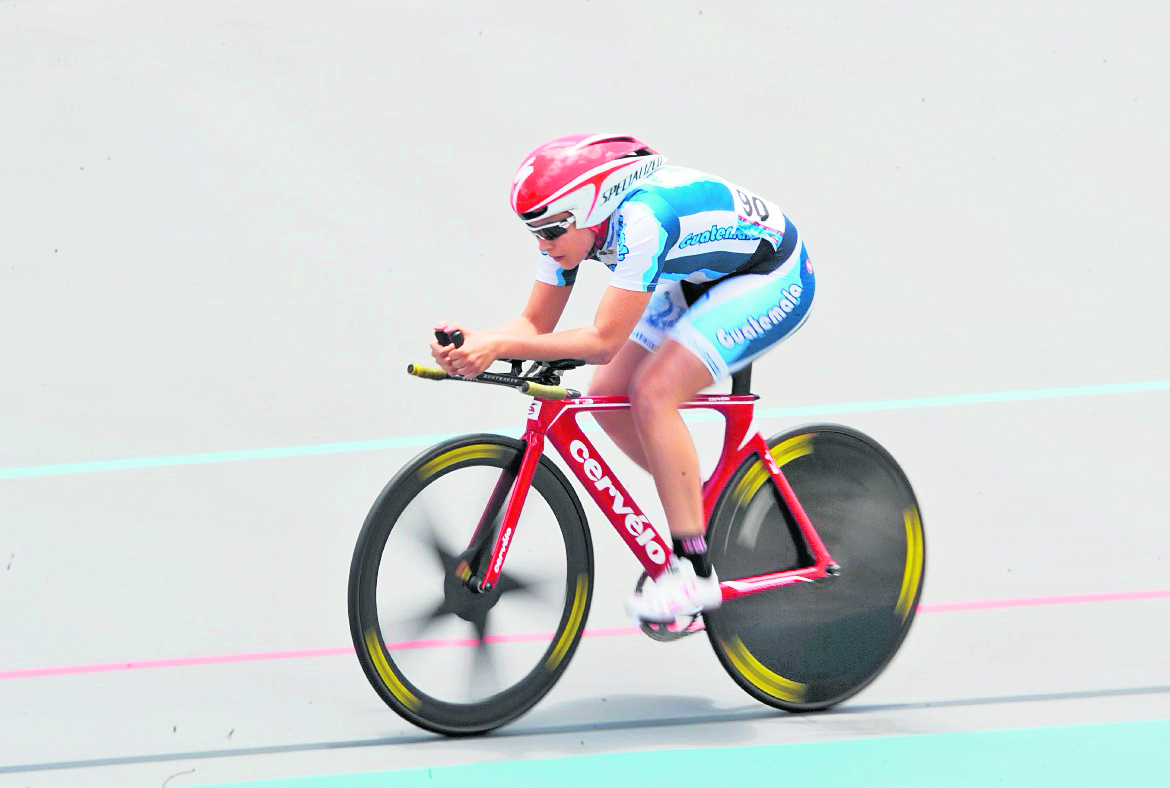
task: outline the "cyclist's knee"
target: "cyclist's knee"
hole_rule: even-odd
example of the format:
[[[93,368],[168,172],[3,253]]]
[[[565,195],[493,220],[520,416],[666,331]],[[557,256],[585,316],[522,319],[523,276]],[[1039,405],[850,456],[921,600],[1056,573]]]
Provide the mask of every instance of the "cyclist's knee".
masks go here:
[[[630,401],[635,409],[647,412],[677,408],[711,383],[711,374],[699,359],[682,346],[675,343],[669,343],[652,362],[644,365],[635,374],[629,390]]]
[[[632,407],[637,412],[647,412],[657,410],[676,409],[686,398],[678,389],[677,383],[665,375],[648,372],[639,375],[632,381],[629,387],[629,395]]]

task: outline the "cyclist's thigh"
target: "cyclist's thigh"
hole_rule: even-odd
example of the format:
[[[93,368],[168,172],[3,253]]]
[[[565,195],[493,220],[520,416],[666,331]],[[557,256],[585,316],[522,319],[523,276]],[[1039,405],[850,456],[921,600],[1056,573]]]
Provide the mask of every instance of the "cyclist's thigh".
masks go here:
[[[666,335],[687,348],[706,365],[715,382],[741,369],[793,333],[806,320],[815,292],[815,278],[802,243],[800,248],[777,270],[768,274],[735,276],[715,285],[675,322]]]
[[[588,393],[593,396],[626,396],[632,379],[636,370],[651,353],[631,339],[625,342],[610,362],[595,369]]]
[[[712,382],[705,364],[690,350],[672,339],[667,339],[659,350],[654,353],[638,368],[636,378],[631,388],[631,400],[640,400],[659,405],[675,407],[692,398]]]

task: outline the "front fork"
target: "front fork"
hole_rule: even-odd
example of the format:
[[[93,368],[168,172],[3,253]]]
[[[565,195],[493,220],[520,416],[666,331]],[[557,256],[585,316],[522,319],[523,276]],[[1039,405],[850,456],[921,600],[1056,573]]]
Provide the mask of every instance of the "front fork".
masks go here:
[[[455,572],[472,592],[482,593],[491,591],[498,581],[504,561],[542,453],[543,436],[535,435],[536,441],[530,433],[521,441],[522,451],[515,460],[502,470],[467,549],[460,555]]]

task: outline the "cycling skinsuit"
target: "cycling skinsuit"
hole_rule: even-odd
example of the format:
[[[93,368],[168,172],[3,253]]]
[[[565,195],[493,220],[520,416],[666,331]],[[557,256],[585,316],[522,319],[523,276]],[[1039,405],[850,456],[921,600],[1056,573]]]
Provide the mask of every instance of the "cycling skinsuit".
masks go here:
[[[654,293],[630,339],[647,350],[656,351],[666,338],[680,343],[705,364],[715,382],[739,370],[797,329],[807,317],[816,287],[811,263],[794,226],[775,205],[721,179],[689,169],[667,166],[659,169],[623,200],[610,219],[607,237],[595,257],[614,272],[609,284],[620,289]],[[578,269],[564,270],[545,256],[539,266],[537,280],[553,285],[572,286]]]

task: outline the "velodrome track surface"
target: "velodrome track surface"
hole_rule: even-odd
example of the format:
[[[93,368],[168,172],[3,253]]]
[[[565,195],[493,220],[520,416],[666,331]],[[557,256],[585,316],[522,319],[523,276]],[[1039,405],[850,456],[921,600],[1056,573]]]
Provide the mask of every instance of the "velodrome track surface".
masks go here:
[[[1170,725],[1170,536],[1164,504],[1170,450],[1166,224],[1170,69],[1162,52],[1170,12],[1157,3],[1085,4],[637,3],[491,4],[0,0],[0,786],[222,786],[257,781],[271,788],[497,782],[574,785],[776,780],[858,785],[1033,785],[1170,784],[1162,753]],[[349,555],[368,506],[395,470],[441,435],[520,428],[526,400],[511,393],[407,379],[437,319],[483,326],[514,314],[526,296],[536,249],[506,207],[507,182],[523,154],[551,136],[593,129],[631,130],[681,164],[720,173],[781,203],[802,231],[819,274],[817,305],[804,329],[755,368],[764,433],[815,420],[851,423],[886,444],[913,480],[925,517],[929,568],[919,617],[896,661],[869,689],[831,713],[792,717],[756,704],[724,675],[703,636],[663,645],[632,632],[622,610],[638,569],[587,501],[599,574],[585,639],[561,682],[529,715],[489,737],[446,741],[406,725],[370,691],[350,648],[344,601]],[[583,273],[564,325],[587,322],[606,281],[603,270]],[[633,494],[655,512],[649,478],[626,474]],[[710,447],[717,425],[695,421],[696,440]]]

